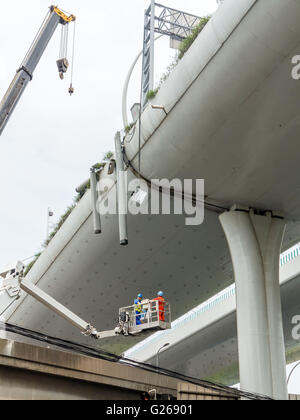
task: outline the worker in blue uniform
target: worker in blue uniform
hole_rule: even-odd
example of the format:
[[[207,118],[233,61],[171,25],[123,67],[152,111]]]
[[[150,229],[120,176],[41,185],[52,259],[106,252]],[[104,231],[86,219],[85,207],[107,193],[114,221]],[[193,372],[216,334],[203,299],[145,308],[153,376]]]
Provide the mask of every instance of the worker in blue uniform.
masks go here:
[[[134,304],[135,308],[136,320],[136,325],[141,325],[141,318],[142,310],[142,306],[141,301],[142,303],[142,294],[138,294],[137,299],[135,299]]]

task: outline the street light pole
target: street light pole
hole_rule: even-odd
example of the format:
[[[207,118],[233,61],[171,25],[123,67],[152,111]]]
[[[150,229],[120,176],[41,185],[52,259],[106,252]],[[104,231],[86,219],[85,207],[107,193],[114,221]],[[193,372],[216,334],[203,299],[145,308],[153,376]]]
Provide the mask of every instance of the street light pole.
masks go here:
[[[161,347],[159,348],[156,354],[156,367],[158,368],[159,366],[158,359],[160,351],[170,345],[170,343],[166,343]]]

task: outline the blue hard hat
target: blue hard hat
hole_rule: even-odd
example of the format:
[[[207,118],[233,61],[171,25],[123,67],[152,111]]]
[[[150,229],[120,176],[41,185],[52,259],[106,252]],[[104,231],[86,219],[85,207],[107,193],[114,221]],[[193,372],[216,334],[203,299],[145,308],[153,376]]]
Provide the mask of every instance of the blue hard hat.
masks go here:
[[[161,291],[159,291],[158,294],[158,296],[162,296],[160,297],[164,296],[164,293]]]
[[[142,293],[138,294],[138,296],[136,297],[141,298],[144,296],[141,294]]]

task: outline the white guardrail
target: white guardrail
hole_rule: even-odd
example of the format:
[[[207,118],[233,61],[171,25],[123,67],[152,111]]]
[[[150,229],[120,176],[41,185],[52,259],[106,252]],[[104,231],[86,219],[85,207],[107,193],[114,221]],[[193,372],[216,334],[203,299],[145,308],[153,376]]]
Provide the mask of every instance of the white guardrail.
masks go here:
[[[133,348],[128,350],[125,354],[126,357],[131,357],[135,352],[139,351],[146,346],[150,344],[153,344],[158,341],[163,337],[165,337],[176,329],[179,328],[205,313],[235,295],[236,291],[235,284],[233,284],[221,292],[205,302],[198,306],[193,309],[176,320],[172,322],[171,326],[171,330],[163,331],[156,333],[133,347]],[[300,256],[300,243],[281,254],[280,259],[280,267],[285,265],[292,261],[296,258]]]

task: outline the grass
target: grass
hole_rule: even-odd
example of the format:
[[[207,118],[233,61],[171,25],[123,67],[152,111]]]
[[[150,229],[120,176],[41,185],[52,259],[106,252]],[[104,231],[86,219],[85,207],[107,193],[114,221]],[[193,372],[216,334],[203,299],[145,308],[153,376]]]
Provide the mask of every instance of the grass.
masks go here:
[[[129,133],[131,130],[135,125],[135,123],[132,123],[128,125],[125,127],[125,133],[128,134],[129,134]]]
[[[180,61],[188,51],[211,18],[211,16],[207,16],[202,18],[197,26],[193,30],[190,36],[181,42],[178,53],[174,59],[167,68],[165,73],[163,73],[159,82],[158,87],[155,91],[147,92],[150,96],[149,99],[147,95],[148,100],[154,97],[157,93],[163,84],[169,77]]]
[[[150,100],[154,98],[158,92],[159,89],[157,88],[158,89],[148,91],[146,98],[147,96],[147,100]]]

